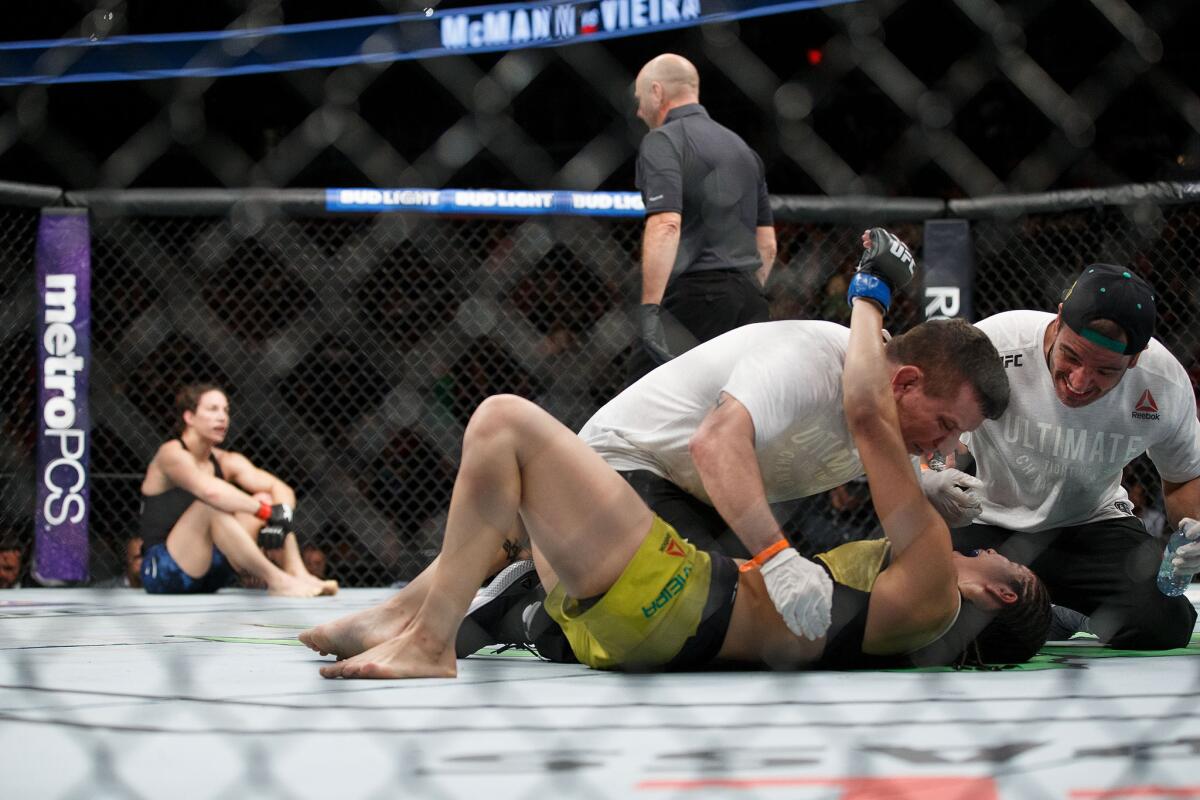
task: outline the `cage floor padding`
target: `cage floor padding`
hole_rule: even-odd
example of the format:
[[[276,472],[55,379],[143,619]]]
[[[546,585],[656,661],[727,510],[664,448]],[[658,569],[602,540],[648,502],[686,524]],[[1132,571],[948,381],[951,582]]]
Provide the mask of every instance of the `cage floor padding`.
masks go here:
[[[388,590],[345,590],[335,598],[279,599],[244,590],[210,596],[152,597],[135,590],[27,589],[0,593],[0,784],[5,798],[165,797],[378,798],[828,798],[838,800],[1006,800],[1200,797],[1200,643],[1163,654],[1112,651],[1083,640],[1049,647],[1026,668],[993,672],[719,672],[631,675],[542,662],[519,651],[483,652],[460,662],[458,679],[385,682],[322,680],[317,671],[324,659],[294,641],[299,630],[381,601]]]

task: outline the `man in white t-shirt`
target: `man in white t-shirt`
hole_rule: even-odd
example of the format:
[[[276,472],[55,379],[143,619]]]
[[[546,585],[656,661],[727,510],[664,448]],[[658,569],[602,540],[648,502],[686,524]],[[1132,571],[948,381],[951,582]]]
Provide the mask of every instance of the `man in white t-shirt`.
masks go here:
[[[633,486],[655,511],[698,547],[741,557],[751,556],[746,543],[778,539],[781,531],[769,504],[823,493],[864,473],[843,415],[841,377],[849,329],[826,321],[776,321],[745,326],[708,341],[651,372],[601,408],[578,434]],[[1008,394],[1004,371],[988,338],[964,321],[926,322],[889,342],[886,351],[892,366],[892,387],[905,440],[914,456],[950,446],[958,436],[1003,410]]]
[[[1120,267],[1096,264],[1085,269],[1059,307],[1058,315],[1035,311],[1006,311],[979,322],[1002,356],[1012,388],[1008,411],[963,438],[976,461],[982,503],[973,525],[953,530],[955,549],[993,548],[1029,567],[1045,582],[1055,603],[1089,616],[1091,630],[1116,648],[1161,649],[1187,645],[1197,616],[1187,597],[1165,597],[1154,581],[1165,544],[1148,535],[1120,483],[1124,466],[1146,451],[1160,472],[1169,522],[1200,516],[1200,428],[1194,395],[1186,372],[1154,335],[1155,293],[1143,279]],[[1200,535],[1200,524],[1188,519],[1193,540]]]

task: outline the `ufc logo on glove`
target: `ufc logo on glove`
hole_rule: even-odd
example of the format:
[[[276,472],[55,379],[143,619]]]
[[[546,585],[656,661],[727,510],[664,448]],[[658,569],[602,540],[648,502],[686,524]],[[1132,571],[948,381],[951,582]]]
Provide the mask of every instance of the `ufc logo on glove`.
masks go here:
[[[914,259],[907,247],[899,239],[891,238],[889,245],[889,249],[892,255],[911,265],[914,265]]]

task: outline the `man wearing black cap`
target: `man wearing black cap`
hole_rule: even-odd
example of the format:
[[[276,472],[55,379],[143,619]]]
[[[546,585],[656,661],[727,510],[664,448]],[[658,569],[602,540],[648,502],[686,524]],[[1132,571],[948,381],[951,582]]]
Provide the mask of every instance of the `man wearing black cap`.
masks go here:
[[[1058,315],[1026,310],[1000,313],[978,323],[995,344],[1005,364],[1012,391],[1007,412],[962,437],[976,460],[980,499],[973,524],[952,531],[956,550],[993,548],[1030,567],[1046,584],[1055,603],[1090,617],[1090,629],[1115,648],[1162,649],[1185,646],[1190,640],[1197,614],[1186,597],[1165,597],[1154,582],[1164,545],[1147,533],[1121,485],[1122,468],[1146,451],[1161,474],[1168,517],[1173,525],[1183,520],[1199,538],[1200,488],[1200,425],[1190,380],[1181,365],[1154,336],[1155,294],[1146,282],[1125,268],[1097,264],[1085,268],[1060,304]]]

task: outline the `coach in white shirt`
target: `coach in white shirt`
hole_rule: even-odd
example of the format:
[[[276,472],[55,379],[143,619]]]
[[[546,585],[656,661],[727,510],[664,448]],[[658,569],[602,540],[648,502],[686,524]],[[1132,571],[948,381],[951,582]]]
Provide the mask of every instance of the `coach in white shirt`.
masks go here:
[[[962,437],[976,460],[981,504],[950,520],[956,550],[992,548],[1030,567],[1047,585],[1053,602],[1091,617],[1090,629],[1115,648],[1164,649],[1188,645],[1197,614],[1186,597],[1165,597],[1154,581],[1165,544],[1147,533],[1121,485],[1122,468],[1146,451],[1161,475],[1167,514],[1172,527],[1184,520],[1192,540],[1200,537],[1200,491],[1200,426],[1192,387],[1183,367],[1154,336],[1155,295],[1148,283],[1125,268],[1098,264],[1086,267],[1060,305],[1058,315],[1026,310],[1000,313],[977,323],[996,345],[1006,367],[1012,393],[1006,413]],[[1181,549],[1178,561],[1185,572],[1200,567],[1199,542]],[[964,493],[950,483],[942,484],[945,494]],[[931,497],[939,510],[954,506]]]

